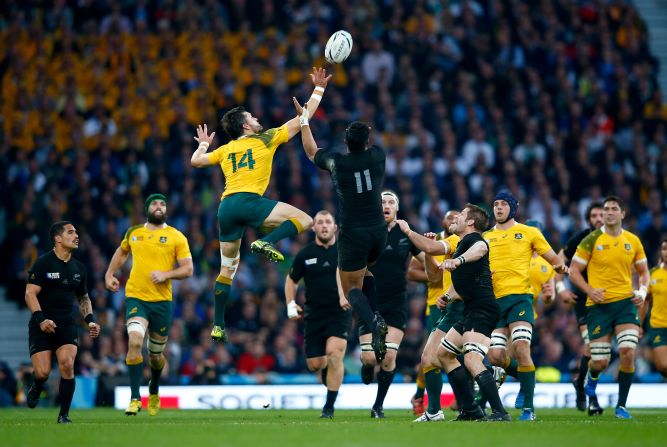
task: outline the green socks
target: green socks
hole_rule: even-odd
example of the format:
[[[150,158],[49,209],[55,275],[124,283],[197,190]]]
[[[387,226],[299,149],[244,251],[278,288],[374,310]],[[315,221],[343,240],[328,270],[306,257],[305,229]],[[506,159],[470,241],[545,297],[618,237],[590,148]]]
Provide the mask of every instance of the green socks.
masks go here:
[[[143,360],[141,360],[136,364],[128,364],[128,370],[130,379],[131,395],[131,399],[141,399],[140,391],[140,387],[143,373]]]
[[[517,377],[521,385],[521,389],[524,394],[524,401],[523,408],[534,409],[533,402],[535,385],[536,381],[535,374],[535,368],[532,364],[531,366],[526,366],[518,367]]]
[[[285,238],[297,235],[304,229],[299,222],[295,219],[287,220],[268,234],[261,239],[266,242],[269,242],[274,245],[279,241]]]
[[[231,279],[218,276],[214,288],[214,326],[219,326],[223,329],[225,327],[224,318],[226,307],[229,301],[231,285]]]
[[[634,375],[634,371],[630,372],[619,370],[618,376],[619,390],[619,396],[617,406],[625,407],[626,405],[627,399]]]
[[[427,410],[429,414],[435,414],[442,409],[441,408],[440,400],[443,384],[442,374],[440,369],[432,369],[425,372],[425,378],[426,388],[428,395],[428,408]]]

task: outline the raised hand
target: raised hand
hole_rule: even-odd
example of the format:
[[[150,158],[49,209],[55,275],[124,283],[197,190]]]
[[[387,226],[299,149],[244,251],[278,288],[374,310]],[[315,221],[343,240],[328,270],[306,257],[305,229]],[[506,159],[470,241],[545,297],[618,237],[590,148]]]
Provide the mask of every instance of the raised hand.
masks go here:
[[[215,132],[212,132],[210,136],[208,135],[207,124],[202,125],[200,124],[197,128],[197,136],[194,137],[195,141],[199,143],[203,143],[204,142],[209,144],[209,146],[212,142],[215,136]]]
[[[326,69],[319,67],[313,67],[313,71],[310,75],[313,83],[316,87],[326,88],[328,82],[332,76],[330,73],[327,77]]]

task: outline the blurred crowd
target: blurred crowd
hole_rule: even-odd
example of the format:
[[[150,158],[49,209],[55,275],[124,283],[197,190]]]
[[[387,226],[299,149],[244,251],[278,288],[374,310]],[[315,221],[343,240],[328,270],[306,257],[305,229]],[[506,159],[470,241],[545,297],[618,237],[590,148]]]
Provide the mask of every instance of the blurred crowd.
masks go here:
[[[77,369],[80,374],[124,377],[126,344],[123,292],[106,292],[102,276],[126,229],[145,220],[142,201],[151,192],[165,193],[169,200],[169,223],[187,234],[194,259],[195,276],[174,286],[174,322],[169,339],[169,379],[174,383],[218,383],[226,373],[256,374],[261,382],[268,372],[305,372],[301,325],[286,319],[282,284],[290,262],[270,265],[247,250],[257,234],[247,231],[227,319],[231,341],[225,345],[211,344],[212,285],[220,267],[215,212],[225,181],[219,169],[194,170],[190,165],[196,124],[209,123],[221,145],[228,140],[218,123],[225,110],[241,103],[267,128],[278,126],[294,116],[291,96],[305,100],[313,89],[307,72],[325,63],[321,54],[329,34],[341,28],[354,37],[353,54],[342,65],[326,66],[334,75],[311,127],[321,147],[343,151],[342,131],[351,120],[364,120],[373,126],[373,140],[387,151],[386,187],[396,190],[401,200],[400,215],[421,230],[438,230],[443,213],[471,202],[489,206],[497,190],[507,189],[520,199],[519,220],[530,218],[544,222],[548,239],[557,250],[568,237],[585,225],[582,214],[589,203],[613,192],[628,203],[625,226],[639,235],[654,266],[660,239],[667,231],[667,108],[656,80],[658,65],[649,50],[645,23],[628,0],[451,0],[337,1],[295,0],[117,0],[6,0],[0,14],[1,138],[0,225],[2,281],[11,299],[22,302],[26,271],[38,255],[50,249],[48,226],[61,218],[76,223],[82,242],[76,255],[89,268],[90,292],[104,333],[96,343],[83,336]],[[278,150],[267,195],[315,214],[320,209],[336,210],[328,173],[320,172],[305,157],[298,137]],[[538,363],[567,371],[581,347],[574,319],[563,304],[545,310],[538,324],[541,335],[534,348]],[[413,374],[424,332],[424,286],[410,285],[411,316],[397,366],[406,375]],[[311,237],[305,234],[279,247],[293,256]],[[348,356],[355,357],[356,341],[352,339]]]

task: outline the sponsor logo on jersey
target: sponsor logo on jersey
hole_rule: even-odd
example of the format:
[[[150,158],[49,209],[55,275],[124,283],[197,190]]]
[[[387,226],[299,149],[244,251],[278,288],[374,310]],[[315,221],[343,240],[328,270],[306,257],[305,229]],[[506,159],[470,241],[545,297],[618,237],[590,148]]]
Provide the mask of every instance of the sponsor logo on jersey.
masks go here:
[[[546,273],[548,270],[546,266],[542,265],[541,267],[541,271],[544,273]]]
[[[626,251],[630,251],[631,249],[631,244],[627,243],[626,244],[625,242],[624,247]]]
[[[59,272],[55,272],[53,273],[47,273],[47,278],[50,279],[60,279],[60,275]]]
[[[317,263],[317,258],[312,258],[305,260],[305,265],[312,265]]]
[[[409,243],[407,238],[403,238],[399,240],[399,245],[407,245]]]
[[[325,264],[324,262],[323,267],[329,267],[330,265],[331,264],[327,261],[325,261]]]
[[[159,242],[161,243],[165,243],[167,242],[167,238],[166,236],[162,236],[159,238]]]
[[[138,241],[137,240],[137,237],[136,236],[132,236],[131,240],[134,242]]]
[[[514,239],[521,239],[523,238],[523,234],[519,233],[515,233],[514,237],[516,238]]]
[[[596,248],[598,251],[602,251],[603,249],[603,245],[597,245]]]

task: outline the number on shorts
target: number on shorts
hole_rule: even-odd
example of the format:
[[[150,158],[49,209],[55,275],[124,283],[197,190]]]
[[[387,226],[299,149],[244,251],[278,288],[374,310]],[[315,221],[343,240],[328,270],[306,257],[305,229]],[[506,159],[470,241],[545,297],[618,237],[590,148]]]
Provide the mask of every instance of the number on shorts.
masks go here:
[[[355,179],[356,181],[357,193],[362,193],[363,191],[362,180],[361,176],[362,172],[354,172]],[[366,188],[367,192],[372,190],[372,185],[369,168],[363,171],[363,173],[365,178]]]

